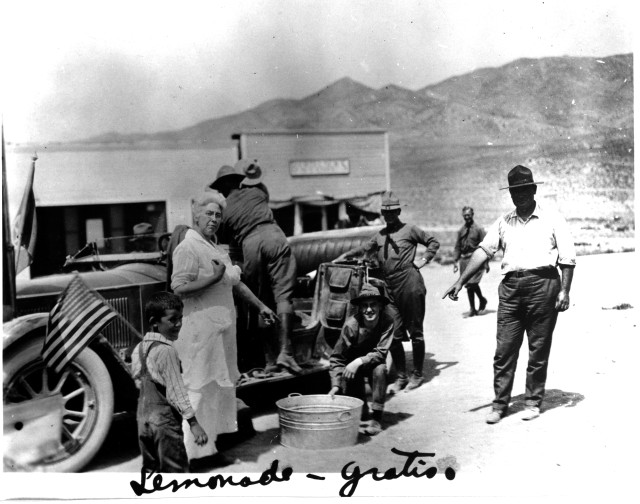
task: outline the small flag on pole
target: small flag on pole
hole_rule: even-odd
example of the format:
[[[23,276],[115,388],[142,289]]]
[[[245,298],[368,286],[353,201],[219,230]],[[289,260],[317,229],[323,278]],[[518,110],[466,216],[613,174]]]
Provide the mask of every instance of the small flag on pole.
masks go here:
[[[82,280],[77,273],[61,295],[57,303],[50,312],[45,341],[43,348],[42,355],[46,366],[53,369],[58,373],[88,345],[93,337],[97,335],[110,321],[118,316],[117,312],[98,294],[92,291]]]
[[[34,252],[37,232],[36,209],[35,198],[33,189],[35,169],[35,163],[38,158],[36,153],[34,153],[23,196],[19,209],[14,222],[14,243],[15,251],[16,274],[28,267],[33,261]]]

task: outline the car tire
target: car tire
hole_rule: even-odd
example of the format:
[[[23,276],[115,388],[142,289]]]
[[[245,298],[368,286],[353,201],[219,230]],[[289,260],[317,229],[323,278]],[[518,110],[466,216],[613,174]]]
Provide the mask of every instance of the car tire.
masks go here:
[[[3,352],[3,375],[4,403],[14,403],[38,397],[42,397],[57,392],[61,393],[64,402],[62,447],[55,455],[37,463],[31,470],[50,472],[78,472],[90,462],[102,445],[109,431],[113,415],[114,405],[114,394],[111,377],[104,363],[92,349],[86,347],[56,378],[46,369],[40,356],[45,336],[36,336],[26,343],[8,352]],[[25,381],[29,386],[25,388]]]

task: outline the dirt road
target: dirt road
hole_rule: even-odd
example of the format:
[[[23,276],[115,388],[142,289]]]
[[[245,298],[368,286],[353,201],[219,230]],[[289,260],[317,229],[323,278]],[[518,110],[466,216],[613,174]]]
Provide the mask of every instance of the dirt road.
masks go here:
[[[389,398],[386,406],[384,431],[375,438],[361,438],[355,447],[313,452],[282,447],[278,442],[278,416],[273,410],[253,417],[257,435],[225,453],[239,462],[218,471],[229,473],[261,473],[277,458],[280,467],[291,466],[296,473],[333,473],[330,479],[340,480],[339,472],[347,462],[356,461],[363,471],[370,468],[402,467],[405,459],[390,450],[432,452],[442,472],[447,466],[455,469],[455,479],[434,478],[434,483],[408,478],[377,484],[364,477],[355,495],[378,495],[383,487],[393,495],[508,496],[532,499],[603,495],[627,494],[626,485],[632,484],[638,444],[636,405],[631,386],[638,381],[634,361],[638,359],[637,300],[633,293],[637,275],[636,253],[580,256],[571,293],[571,309],[559,317],[552,348],[546,398],[540,418],[526,423],[518,417],[523,405],[526,344],[521,351],[510,415],[494,426],[483,422],[492,401],[492,361],[495,344],[497,286],[500,280],[499,263],[493,263],[481,286],[490,303],[482,317],[464,318],[468,307],[464,291],[457,302],[441,299],[443,292],[455,279],[450,266],[430,265],[423,269],[428,289],[425,327],[427,354],[425,373],[427,381],[420,389]],[[141,458],[95,464],[93,472],[139,472]],[[298,495],[326,495],[319,487],[306,486],[296,491]],[[335,487],[329,494],[338,495]]]

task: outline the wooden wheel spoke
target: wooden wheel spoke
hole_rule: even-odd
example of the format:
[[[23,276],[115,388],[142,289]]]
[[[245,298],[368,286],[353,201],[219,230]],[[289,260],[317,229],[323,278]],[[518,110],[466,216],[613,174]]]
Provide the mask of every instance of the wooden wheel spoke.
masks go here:
[[[62,432],[63,442],[66,440],[73,440],[74,438],[72,433],[67,427],[65,424],[66,423],[63,423],[62,428]]]
[[[56,386],[52,391],[52,392],[57,393],[61,391],[61,389],[70,373],[68,369],[63,372],[63,373],[58,381],[57,385]]]
[[[64,417],[69,417],[82,418],[82,419],[86,418],[87,414],[84,412],[65,409],[64,412]]]
[[[30,396],[30,398],[34,398],[38,396],[38,395],[33,389],[23,376],[20,376],[18,381],[25,389]]]
[[[68,394],[63,396],[63,399],[65,403],[71,399],[85,393],[85,388],[81,387]]]

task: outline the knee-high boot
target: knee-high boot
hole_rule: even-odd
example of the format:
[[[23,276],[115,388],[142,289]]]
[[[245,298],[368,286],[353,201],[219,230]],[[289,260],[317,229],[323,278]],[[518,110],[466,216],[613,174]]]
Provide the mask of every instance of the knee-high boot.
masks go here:
[[[397,377],[394,383],[389,387],[388,392],[390,394],[398,394],[407,386],[408,380],[406,372],[406,359],[402,341],[394,338],[390,347],[389,351],[391,354],[397,373]]]
[[[414,375],[422,376],[423,369],[425,357],[425,343],[423,339],[412,340],[413,359],[414,367]]]
[[[277,341],[278,335],[276,329],[272,330],[265,330],[265,336],[263,340],[263,344],[265,359],[265,371],[268,372],[278,372],[277,358],[279,350],[279,342]]]
[[[280,352],[277,358],[277,364],[280,366],[285,368],[292,373],[297,374],[302,372],[302,368],[297,363],[293,355],[291,340],[293,320],[293,313],[279,313],[278,316],[280,319],[278,334],[280,348]]]
[[[475,307],[475,289],[471,286],[467,286],[467,293],[469,301],[470,309],[469,316],[475,316],[477,313]]]
[[[405,352],[401,340],[394,338],[389,349],[399,378],[406,378],[406,361]]]

